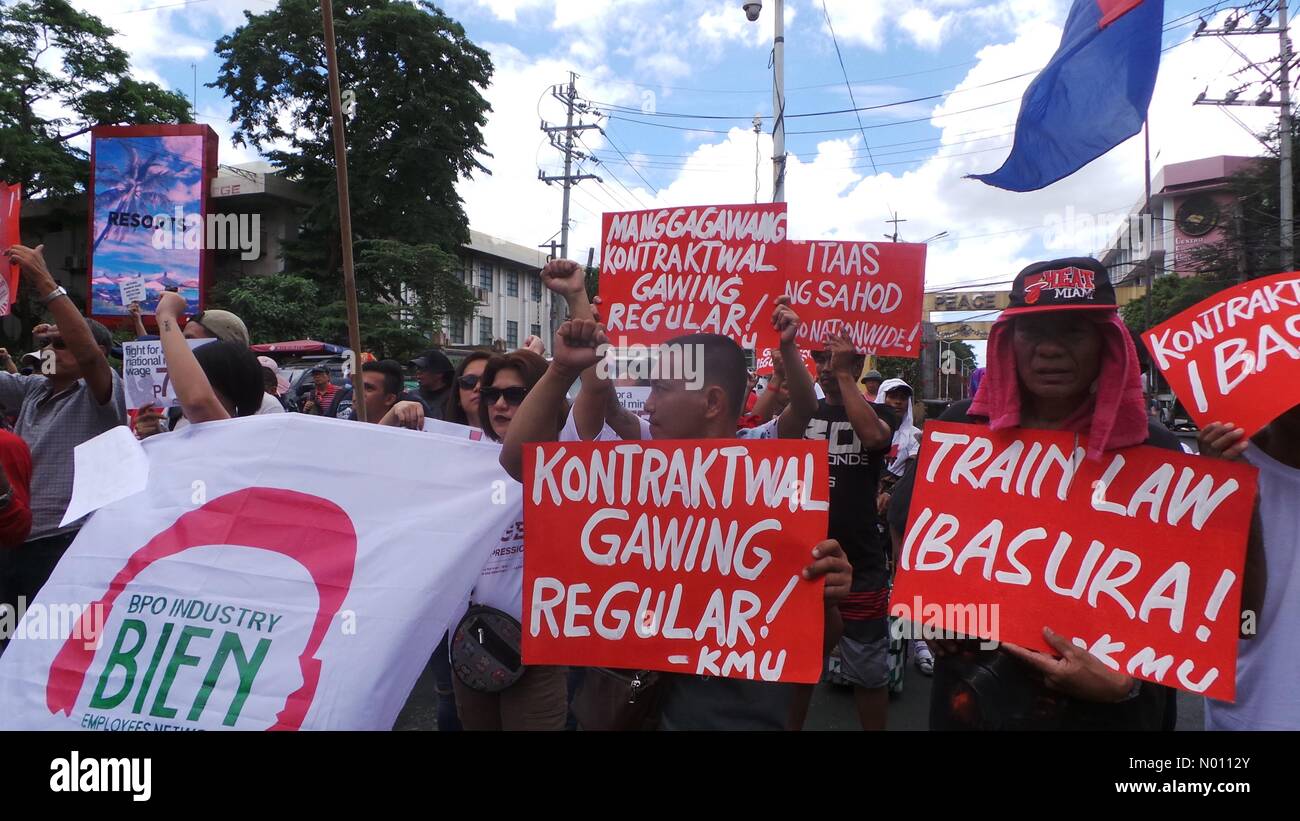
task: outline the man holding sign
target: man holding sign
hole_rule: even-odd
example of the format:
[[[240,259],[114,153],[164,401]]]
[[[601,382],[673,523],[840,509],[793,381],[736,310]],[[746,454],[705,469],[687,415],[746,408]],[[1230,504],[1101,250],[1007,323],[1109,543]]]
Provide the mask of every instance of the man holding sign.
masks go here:
[[[722,335],[696,334],[668,341],[668,345],[697,346],[702,373],[696,374],[695,387],[685,379],[654,379],[646,407],[651,419],[650,430],[655,439],[734,441],[743,405],[747,374],[744,353],[738,344]],[[794,696],[793,686],[781,682],[730,677],[726,674],[707,676],[672,674],[659,706],[659,726],[665,729],[785,729]],[[515,416],[502,453],[502,466],[516,466],[525,444],[554,440],[553,422],[571,384],[584,371],[600,362],[596,348],[606,342],[602,328],[591,320],[570,320],[561,326],[553,343],[554,359],[545,376],[533,387]],[[838,604],[850,590],[851,568],[838,541],[824,540],[811,547],[811,560],[802,563],[802,585],[824,579],[825,637],[809,636],[800,640],[816,642],[814,660],[838,635]],[[526,552],[526,562],[536,562],[539,552],[574,550],[571,544],[549,546],[543,542]],[[824,499],[825,488],[803,491]],[[534,493],[526,475],[526,497]],[[807,596],[797,591],[785,595],[802,599]],[[665,451],[685,443],[664,443]],[[608,712],[616,712],[618,704],[611,704]],[[627,701],[626,689],[620,699]]]
[[[1179,451],[1177,439],[1147,418],[1142,395],[1136,350],[1119,317],[1107,270],[1093,259],[1075,258],[1035,264],[1021,272],[1012,288],[1011,305],[995,324],[988,344],[988,371],[974,400],[953,405],[940,420],[986,426],[999,444],[989,444],[982,460],[988,462],[997,446],[1004,448],[991,464],[1003,466],[1002,455],[1030,453],[1029,462],[1044,454],[1044,442],[1035,441],[1034,431],[1062,431],[1075,441],[1060,469],[1065,473],[1085,472],[1104,458],[1120,462],[1112,453],[1141,444]],[[1133,665],[1118,670],[1056,632],[1072,629],[1073,624],[1044,624],[1041,641],[1053,649],[1051,655],[1005,644],[1002,650],[977,649],[970,643],[939,641],[931,710],[931,729],[1172,729],[1173,701],[1168,688],[1139,680],[1128,672]],[[920,579],[908,577],[908,548],[928,549],[936,521],[956,509],[967,484],[956,482],[942,487],[943,503],[934,503],[933,482],[969,475],[979,461],[962,462],[967,472],[926,469],[928,461],[954,457],[936,448],[935,432],[927,432],[921,463],[897,487],[890,505],[890,523],[904,555],[892,605],[897,610],[912,593],[899,593]],[[1087,578],[1100,560],[1100,536],[1087,548],[1090,557],[1068,559],[1069,572],[1062,571],[1057,549],[1044,574],[1054,592],[1061,579]],[[936,509],[927,522],[908,520],[914,483],[918,493],[926,491]],[[1118,511],[1107,486],[1115,477],[1110,470],[1093,488],[1092,509]],[[973,590],[983,589],[977,570],[951,568]],[[1216,587],[1203,619],[1219,611],[1229,591]],[[1135,523],[1121,533],[1133,549],[1139,535],[1151,532],[1149,526]],[[1053,468],[1039,468],[1035,483],[1020,482],[1006,500],[1038,485]],[[997,581],[1020,585],[1024,575],[999,570]],[[1233,477],[1219,488],[1244,488],[1250,479]],[[1121,557],[1113,552],[1101,568],[1117,569]],[[1254,585],[1248,569],[1243,599],[1250,600]],[[1045,623],[1057,609],[1033,609]],[[1156,623],[1144,600],[1142,624]],[[1100,571],[1091,577],[1102,588],[1109,575]],[[1102,602],[1127,601],[1122,590]],[[918,548],[913,540],[927,527],[925,543]],[[951,580],[927,574],[931,586]],[[1226,555],[1233,547],[1220,542],[1212,545]],[[991,467],[982,470],[984,486],[990,482]],[[1086,598],[1095,608],[1100,588]],[[1154,498],[1158,484],[1142,485]],[[1128,515],[1139,509],[1136,492]],[[1102,516],[1079,513],[1102,524]],[[1236,532],[1244,541],[1245,521]],[[1068,545],[1068,533],[1056,545]]]

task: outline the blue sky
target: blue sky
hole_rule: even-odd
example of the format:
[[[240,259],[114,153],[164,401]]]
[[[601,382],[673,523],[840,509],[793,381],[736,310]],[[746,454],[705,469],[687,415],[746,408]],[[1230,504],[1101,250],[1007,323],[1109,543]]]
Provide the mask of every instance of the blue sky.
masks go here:
[[[1078,174],[1041,192],[1011,195],[961,177],[995,169],[1005,157],[1023,89],[1056,49],[1069,2],[1060,0],[825,0],[787,0],[786,63],[789,167],[786,192],[796,238],[882,239],[893,211],[902,219],[901,238],[916,242],[946,231],[931,247],[927,276],[929,287],[1008,282],[1018,268],[1036,259],[1096,252],[1142,196],[1141,138],[1135,138]],[[560,228],[560,191],[537,181],[537,172],[558,173],[558,156],[538,129],[539,117],[558,123],[563,111],[546,89],[577,71],[579,95],[609,117],[586,116],[606,130],[584,134],[585,168],[605,181],[581,183],[573,199],[571,255],[582,258],[597,244],[600,212],[666,205],[753,201],[757,150],[759,199],[771,195],[771,75],[768,67],[775,2],[767,0],[759,23],[747,22],[739,0],[449,0],[442,4],[492,56],[498,70],[487,95],[495,110],[486,130],[492,175],[462,182],[460,189],[473,227],[529,246],[547,242]],[[197,67],[199,112],[223,137],[223,163],[256,158],[227,142],[229,103],[204,85],[216,75],[215,38],[239,24],[244,9],[257,13],[274,5],[265,0],[74,0],[116,27],[141,76],[190,94]],[[1219,110],[1191,104],[1201,89],[1220,95],[1249,75],[1233,76],[1244,64],[1219,40],[1187,42],[1206,0],[1169,0],[1164,19],[1183,23],[1165,33],[1166,52],[1151,112],[1155,166],[1224,153],[1258,154],[1258,142]],[[807,117],[794,115],[851,108],[846,72],[857,106],[893,105],[862,113],[861,132],[853,114]],[[1257,60],[1277,51],[1272,38],[1248,37],[1234,42]],[[1249,128],[1261,129],[1272,110],[1236,109]],[[845,66],[841,68],[826,20],[828,10]],[[756,139],[750,120],[762,115],[765,134]],[[671,117],[667,114],[709,115],[725,119]]]

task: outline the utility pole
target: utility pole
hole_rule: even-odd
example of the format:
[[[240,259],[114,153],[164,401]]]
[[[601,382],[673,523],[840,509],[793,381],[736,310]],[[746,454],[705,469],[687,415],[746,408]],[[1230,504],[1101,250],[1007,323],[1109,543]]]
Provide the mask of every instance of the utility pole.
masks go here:
[[[564,155],[564,174],[559,176],[548,175],[540,169],[537,177],[548,185],[559,181],[562,186],[562,222],[557,256],[554,242],[549,244],[553,258],[568,259],[571,189],[577,182],[590,179],[603,182],[599,176],[591,174],[574,174],[574,160],[590,159],[587,155],[574,148],[575,135],[587,130],[600,128],[595,124],[575,123],[575,114],[581,115],[588,112],[587,104],[577,103],[576,83],[577,75],[571,70],[567,86],[555,85],[550,90],[553,97],[566,106],[566,124],[562,126],[550,126],[544,119],[541,123],[541,130],[545,133],[552,146]],[[561,320],[558,301],[552,299],[552,331]]]
[[[560,181],[563,190],[562,207],[562,222],[560,234],[560,258],[567,258],[568,252],[570,201],[571,190],[574,184],[583,180],[592,179],[603,182],[596,174],[573,174],[573,164],[575,160],[589,159],[588,155],[574,149],[574,136],[586,130],[598,129],[599,125],[574,123],[575,114],[587,113],[587,105],[576,103],[576,74],[572,71],[567,86],[552,86],[551,95],[566,106],[566,123],[564,127],[551,126],[542,120],[541,130],[546,133],[552,145],[564,154],[564,174],[559,176],[548,175],[539,170],[538,179],[548,184]]]
[[[1290,74],[1293,55],[1289,33],[1287,0],[1279,0],[1277,27],[1270,28],[1272,20],[1266,9],[1259,12],[1253,25],[1241,26],[1249,11],[1242,9],[1229,16],[1221,29],[1210,29],[1202,17],[1194,37],[1209,36],[1225,37],[1247,35],[1278,34],[1280,42],[1279,67],[1272,72],[1266,71],[1225,39],[1225,43],[1263,77],[1263,82],[1270,84],[1255,100],[1241,99],[1242,93],[1250,83],[1231,90],[1221,99],[1207,99],[1208,88],[1197,97],[1194,104],[1226,107],[1235,106],[1258,106],[1279,108],[1280,263],[1282,272],[1295,269],[1294,234],[1294,195]],[[1276,81],[1279,100],[1274,102],[1272,85]]]
[[[898,218],[898,214],[895,210],[894,214],[894,218],[885,222],[893,225],[894,229],[891,239],[891,241],[897,243],[899,239],[899,235],[898,228],[899,224],[907,222],[907,220]]]

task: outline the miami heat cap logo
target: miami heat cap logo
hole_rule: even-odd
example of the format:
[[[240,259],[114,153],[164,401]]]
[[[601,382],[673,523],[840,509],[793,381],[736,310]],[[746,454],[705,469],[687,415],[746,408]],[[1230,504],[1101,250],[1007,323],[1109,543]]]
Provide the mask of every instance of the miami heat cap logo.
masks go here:
[[[1024,299],[1026,304],[1034,305],[1039,303],[1045,292],[1050,292],[1049,301],[1068,300],[1092,300],[1096,293],[1095,272],[1075,267],[1058,269],[1045,271],[1027,276],[1024,281]]]

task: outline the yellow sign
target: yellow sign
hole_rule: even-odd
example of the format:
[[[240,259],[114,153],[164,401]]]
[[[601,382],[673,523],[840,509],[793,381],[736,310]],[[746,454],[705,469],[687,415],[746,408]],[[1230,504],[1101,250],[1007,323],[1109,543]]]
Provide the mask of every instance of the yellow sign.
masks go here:
[[[927,315],[933,312],[960,311],[986,311],[1003,310],[1009,306],[1010,291],[985,291],[983,292],[947,292],[925,293],[924,310]]]
[[[969,340],[987,340],[994,323],[990,322],[959,322],[936,323],[936,335],[939,340],[946,341]]]

